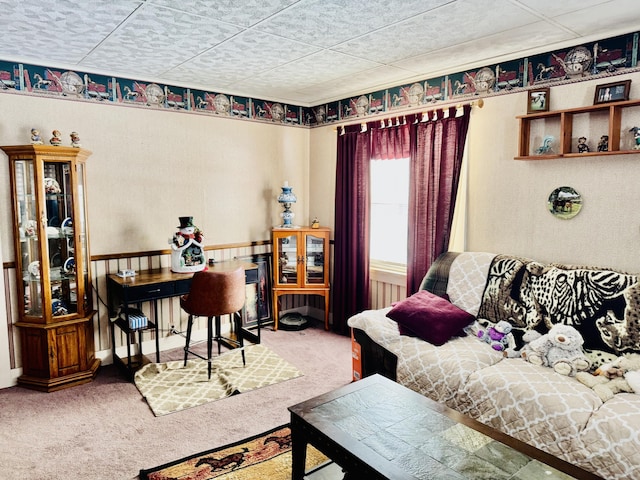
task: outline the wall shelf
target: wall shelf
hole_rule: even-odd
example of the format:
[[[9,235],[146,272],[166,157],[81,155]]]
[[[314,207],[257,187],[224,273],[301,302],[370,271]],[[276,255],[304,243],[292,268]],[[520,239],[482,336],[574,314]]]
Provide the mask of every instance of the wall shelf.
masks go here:
[[[516,117],[520,124],[518,155],[513,158],[517,160],[551,160],[561,158],[567,158],[631,154],[639,154],[640,150],[633,149],[634,142],[633,137],[629,132],[629,137],[624,136],[632,126],[640,126],[640,100],[636,99],[561,110],[524,115]],[[590,152],[577,153],[577,139],[584,136],[590,141]],[[554,138],[549,152],[539,154],[535,153],[548,135]],[[601,135],[609,135],[608,151],[595,151]]]

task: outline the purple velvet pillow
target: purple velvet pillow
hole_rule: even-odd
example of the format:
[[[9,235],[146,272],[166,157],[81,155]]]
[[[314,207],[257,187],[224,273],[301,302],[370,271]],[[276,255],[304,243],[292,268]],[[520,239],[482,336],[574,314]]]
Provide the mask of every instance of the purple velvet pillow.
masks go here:
[[[474,321],[475,317],[469,313],[457,307],[445,299],[435,295],[426,290],[421,290],[408,298],[395,304],[387,316],[398,323],[400,333],[404,335],[416,336],[436,346],[442,345],[454,336],[460,334],[462,329]]]

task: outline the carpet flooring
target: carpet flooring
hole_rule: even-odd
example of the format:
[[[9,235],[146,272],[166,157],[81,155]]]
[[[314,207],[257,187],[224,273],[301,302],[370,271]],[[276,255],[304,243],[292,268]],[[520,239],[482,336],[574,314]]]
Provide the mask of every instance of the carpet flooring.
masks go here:
[[[219,448],[200,453],[154,468],[140,470],[140,480],[254,480],[258,479],[279,480],[291,480],[291,433],[288,426],[284,425],[244,440]],[[306,470],[312,470],[327,462],[327,458],[313,447],[309,447],[307,453]]]
[[[223,445],[227,445],[287,423],[291,420],[287,407],[351,383],[351,338],[324,331],[322,322],[318,321],[303,331],[275,331],[265,327],[262,332],[262,343],[305,374],[297,378],[156,418],[134,384],[112,365],[102,365],[94,381],[68,389],[47,393],[16,387],[0,389],[0,479],[23,480],[56,480],[79,479],[104,480],[136,480],[141,469],[163,464]],[[184,353],[181,348],[161,352],[161,362],[180,360]]]
[[[146,400],[154,415],[159,416],[198,406],[233,395],[246,392],[285,381],[303,375],[300,371],[266,346],[258,344],[247,346],[245,350],[246,365],[243,365],[241,351],[227,352],[213,359],[211,379],[208,378],[206,361],[200,359],[188,360],[185,367],[183,360],[161,363],[152,363],[146,365],[135,373],[134,380],[137,388]]]

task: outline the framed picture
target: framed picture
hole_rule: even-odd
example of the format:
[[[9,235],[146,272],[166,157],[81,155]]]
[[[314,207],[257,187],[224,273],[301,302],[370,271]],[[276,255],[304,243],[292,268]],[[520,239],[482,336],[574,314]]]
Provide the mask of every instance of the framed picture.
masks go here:
[[[628,100],[631,80],[625,80],[623,81],[615,82],[596,86],[594,98],[594,105],[604,103]]]
[[[236,257],[237,260],[250,262],[258,265],[258,283],[246,284],[246,317],[243,324],[243,328],[249,328],[257,326],[259,317],[262,327],[271,321],[272,304],[271,285],[272,287],[271,268],[271,254],[264,253],[240,257]]]
[[[527,106],[527,112],[528,114],[540,112],[544,112],[549,111],[550,89],[548,86],[543,88],[539,88],[533,89],[528,91]]]

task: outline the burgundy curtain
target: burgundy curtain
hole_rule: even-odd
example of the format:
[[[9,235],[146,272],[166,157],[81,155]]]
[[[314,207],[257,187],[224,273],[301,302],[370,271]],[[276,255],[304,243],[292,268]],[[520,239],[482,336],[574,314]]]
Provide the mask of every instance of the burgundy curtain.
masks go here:
[[[407,294],[411,295],[417,291],[424,275],[437,256],[447,251],[462,161],[463,153],[469,122],[470,104],[463,107],[463,115],[456,117],[456,107],[450,108],[448,118],[415,124],[412,133],[410,164],[409,219],[407,273]]]
[[[361,311],[369,308],[370,301],[369,282],[369,207],[370,203],[369,170],[371,154],[371,129],[361,132],[359,125],[345,127],[345,134],[338,136],[335,209],[333,298],[333,331],[347,335],[349,330],[347,323],[348,318]]]

